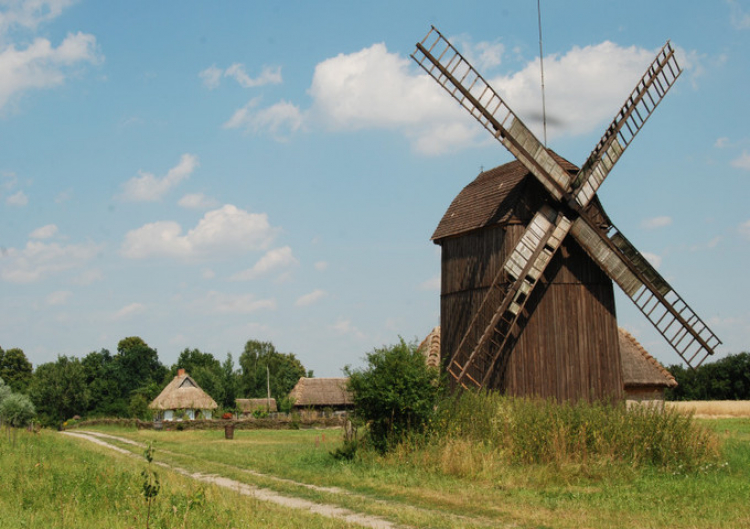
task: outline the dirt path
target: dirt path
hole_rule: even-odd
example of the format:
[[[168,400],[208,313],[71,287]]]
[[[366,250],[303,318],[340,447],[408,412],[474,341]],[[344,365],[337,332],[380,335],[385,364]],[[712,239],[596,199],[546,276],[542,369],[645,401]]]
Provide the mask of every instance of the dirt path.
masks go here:
[[[404,527],[392,523],[382,518],[349,510],[335,505],[317,503],[305,499],[282,495],[272,490],[249,485],[236,480],[213,474],[195,473],[185,469],[163,463],[154,463],[198,481],[215,485],[226,488],[262,501],[267,501],[284,507],[307,511],[324,516],[341,520],[364,527],[375,529],[400,529]],[[129,456],[138,457],[132,452],[114,445],[106,440],[112,440],[145,448],[143,444],[127,439],[98,432],[84,431],[69,432],[61,432],[69,436],[87,440],[96,444]],[[282,481],[297,485],[327,492],[340,493],[346,492],[333,488],[319,487],[280,478],[273,478]],[[247,472],[265,477],[273,477],[251,471]]]

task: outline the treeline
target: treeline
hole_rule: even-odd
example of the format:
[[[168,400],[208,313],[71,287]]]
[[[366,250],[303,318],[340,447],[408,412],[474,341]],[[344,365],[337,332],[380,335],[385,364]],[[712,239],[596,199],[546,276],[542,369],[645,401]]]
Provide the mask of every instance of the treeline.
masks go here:
[[[737,353],[710,363],[705,363],[694,370],[678,365],[672,365],[667,368],[677,381],[679,386],[667,390],[665,396],[667,400],[685,401],[694,400],[750,400],[750,352]]]
[[[0,376],[12,391],[27,395],[31,400],[42,423],[49,425],[59,424],[75,416],[90,418],[97,417],[129,417],[150,419],[152,415],[148,405],[182,368],[214,399],[223,411],[235,410],[235,398],[258,398],[267,396],[267,386],[281,408],[289,407],[288,394],[301,376],[313,376],[292,353],[279,353],[271,342],[248,340],[236,366],[231,352],[221,361],[210,353],[194,349],[183,349],[176,363],[167,368],[159,359],[158,353],[139,337],[128,337],[120,341],[114,354],[106,349],[91,352],[82,358],[60,355],[55,362],[40,364],[34,369],[21,349],[0,350]]]

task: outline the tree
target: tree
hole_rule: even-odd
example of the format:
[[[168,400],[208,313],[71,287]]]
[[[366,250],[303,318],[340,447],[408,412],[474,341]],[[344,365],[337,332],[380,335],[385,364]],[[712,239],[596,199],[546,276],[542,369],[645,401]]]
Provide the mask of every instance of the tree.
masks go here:
[[[188,374],[193,378],[200,387],[218,403],[224,403],[226,390],[224,384],[224,379],[222,365],[211,353],[204,353],[197,349],[186,349],[179,356],[176,364],[173,365],[171,370],[173,378],[176,375],[179,368],[185,369]]]
[[[134,391],[154,383],[161,384],[168,374],[167,368],[163,366],[159,360],[157,351],[151,348],[139,337],[129,337],[120,340],[117,348],[118,352],[114,357],[114,368],[113,373],[119,387],[119,397],[126,410]]]
[[[25,392],[27,389],[32,377],[32,373],[33,369],[24,352],[18,348],[14,348],[4,351],[0,346],[0,376],[4,379],[6,384],[15,392]]]
[[[239,361],[241,369],[240,382],[240,393],[244,396],[250,398],[262,398],[267,396],[267,384],[270,379],[271,396],[278,400],[288,395],[291,390],[301,377],[305,377],[306,371],[304,367],[293,353],[278,353],[272,343],[253,340],[248,340]]]
[[[678,382],[678,386],[667,390],[665,397],[669,400],[750,400],[750,353],[744,352],[733,355],[729,355],[714,362],[706,363],[693,370],[679,365],[672,365],[668,369]]]
[[[227,353],[227,357],[221,366],[221,371],[222,383],[224,387],[224,399],[220,404],[225,409],[234,409],[236,400],[238,394],[239,378],[239,373],[235,371],[233,359],[231,353]]]
[[[29,422],[36,414],[34,406],[28,396],[18,393],[11,393],[0,402],[0,418],[2,418],[2,422],[6,422],[15,428],[26,426]]]
[[[411,432],[422,433],[432,416],[438,395],[438,371],[427,366],[424,355],[418,349],[416,343],[407,343],[401,338],[398,344],[374,350],[366,355],[367,367],[353,371],[347,366],[344,370],[349,377],[349,388],[352,392],[356,415],[365,421],[369,426],[370,439],[377,450],[383,452],[402,441]]]
[[[121,390],[115,373],[116,367],[113,356],[106,348],[99,351],[92,351],[81,360],[90,397],[89,415],[98,416],[124,416],[126,412],[126,401],[121,398]]]
[[[90,395],[83,366],[80,359],[61,355],[56,362],[42,364],[37,367],[29,389],[32,400],[43,422],[48,425],[59,424],[75,415],[82,415],[87,412],[90,401]]]

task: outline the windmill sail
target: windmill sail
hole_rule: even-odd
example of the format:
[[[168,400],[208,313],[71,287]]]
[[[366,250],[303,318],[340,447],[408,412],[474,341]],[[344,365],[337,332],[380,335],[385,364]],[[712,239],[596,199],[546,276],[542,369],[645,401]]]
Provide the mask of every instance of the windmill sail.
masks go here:
[[[412,58],[464,107],[530,171],[547,189],[557,200],[561,200],[570,187],[571,177],[554,159],[547,150],[484,79],[436,28],[432,27],[423,40],[418,43]]]
[[[613,166],[637,134],[679,76],[682,71],[677,62],[671,45],[668,41],[657,55],[623,105],[599,142],[577,174],[573,184],[575,199],[581,207],[585,207],[590,201]]]
[[[581,217],[574,222],[570,232],[585,250],[622,289],[686,363],[693,368],[698,367],[714,350],[722,342],[668,283],[648,262],[626,238],[622,233],[613,226],[606,232],[596,227],[585,217]]]

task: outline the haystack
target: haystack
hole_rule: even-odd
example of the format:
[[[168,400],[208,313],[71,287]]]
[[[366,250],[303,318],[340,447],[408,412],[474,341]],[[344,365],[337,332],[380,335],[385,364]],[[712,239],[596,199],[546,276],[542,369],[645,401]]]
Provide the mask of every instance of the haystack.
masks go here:
[[[199,411],[204,418],[210,419],[213,411],[218,407],[217,403],[199,387],[197,383],[183,369],[179,369],[177,375],[164,389],[156,399],[149,405],[149,409],[157,410],[161,419],[166,421],[187,419],[194,420]]]
[[[296,408],[313,408],[318,409],[327,408],[331,408],[335,410],[343,410],[353,407],[353,401],[352,396],[347,388],[348,378],[341,377],[337,378],[311,378],[301,377],[290,393],[290,397]]]

